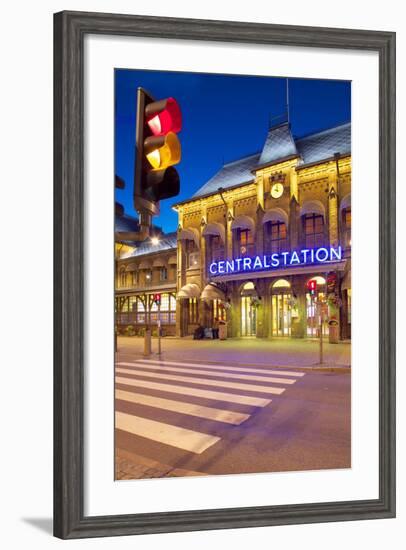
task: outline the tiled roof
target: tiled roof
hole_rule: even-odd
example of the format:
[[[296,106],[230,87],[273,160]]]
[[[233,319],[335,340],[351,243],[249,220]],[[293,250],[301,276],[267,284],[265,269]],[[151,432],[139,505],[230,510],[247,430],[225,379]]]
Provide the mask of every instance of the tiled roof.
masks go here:
[[[298,154],[290,129],[289,124],[285,123],[270,130],[268,133],[258,164],[261,165],[274,162],[274,161]]]
[[[347,123],[342,125],[319,132],[296,140],[296,143],[299,153],[305,164],[310,163],[318,162],[324,159],[333,157],[335,153],[346,154],[351,154],[351,123]]]
[[[173,249],[176,250],[177,246],[177,235],[176,231],[171,233],[163,234],[159,236],[159,242],[153,245],[151,239],[147,239],[141,243],[137,244],[137,248],[132,252],[125,256],[127,258],[134,257],[138,257],[144,255]]]
[[[224,165],[216,174],[192,196],[195,198],[217,192],[220,187],[227,188],[253,181],[255,177],[251,171],[261,165],[278,161],[295,154],[299,155],[304,164],[319,162],[325,159],[333,157],[335,153],[346,154],[351,154],[351,122],[300,138],[294,139],[291,133],[289,125],[286,123],[270,129],[267,136],[262,152],[254,154]]]
[[[243,183],[247,183],[254,180],[254,176],[251,172],[252,168],[257,164],[261,154],[257,153],[230,163],[226,164],[204,185],[192,196],[195,197],[206,195],[212,193],[217,192],[220,187],[226,188]]]

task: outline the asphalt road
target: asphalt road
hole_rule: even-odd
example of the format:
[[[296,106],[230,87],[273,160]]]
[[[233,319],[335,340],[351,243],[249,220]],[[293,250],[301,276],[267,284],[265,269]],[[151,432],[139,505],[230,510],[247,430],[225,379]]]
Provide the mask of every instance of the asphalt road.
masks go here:
[[[347,468],[351,467],[351,375],[347,373],[329,373],[289,369],[232,363],[206,363],[187,360],[172,360],[159,364],[157,360],[130,359],[124,355],[116,363],[116,448],[177,468],[208,474],[271,472]]]

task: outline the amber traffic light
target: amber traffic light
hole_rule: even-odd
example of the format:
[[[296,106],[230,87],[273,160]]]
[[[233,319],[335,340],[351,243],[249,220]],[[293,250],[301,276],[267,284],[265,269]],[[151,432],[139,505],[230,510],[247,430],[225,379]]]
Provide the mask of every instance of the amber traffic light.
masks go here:
[[[137,95],[136,150],[136,158],[134,192],[134,206],[140,216],[140,222],[143,227],[151,227],[151,216],[159,214],[159,201],[165,199],[177,196],[180,190],[179,174],[173,166],[179,163],[181,159],[181,146],[177,134],[181,130],[182,122],[180,107],[174,98],[168,98],[157,101],[142,88],[138,88]]]

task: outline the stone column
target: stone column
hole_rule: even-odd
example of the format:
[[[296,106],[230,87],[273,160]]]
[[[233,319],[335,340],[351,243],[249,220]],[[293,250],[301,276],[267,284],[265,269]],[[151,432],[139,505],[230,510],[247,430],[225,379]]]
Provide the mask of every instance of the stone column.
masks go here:
[[[263,210],[265,209],[264,202],[264,179],[263,172],[258,172],[256,176],[256,180],[257,186],[256,188],[257,192],[257,204],[259,208]]]
[[[234,218],[234,209],[232,203],[228,203],[226,218],[226,259],[231,259],[233,256],[233,233],[231,228],[232,222]]]
[[[256,284],[257,291],[258,295],[261,299],[260,304],[257,309],[257,317],[256,338],[264,338],[266,334],[264,328],[265,318],[266,314],[265,307],[265,285],[264,280],[258,280]]]
[[[294,197],[298,203],[299,196],[298,198],[298,179],[296,169],[293,167],[290,171],[290,197],[292,198]]]
[[[230,297],[231,299],[230,320],[231,337],[240,337],[241,333],[241,310],[240,297],[238,294],[238,285],[233,282],[233,286]]]
[[[263,208],[258,205],[257,211],[256,230],[256,236],[255,234],[256,242],[255,250],[257,255],[263,255],[264,251],[264,241],[263,237],[264,233],[263,220],[264,212]]]
[[[271,325],[271,317],[272,311],[271,313],[272,303],[271,295],[270,293],[269,286],[267,283],[265,293],[262,299],[263,308],[264,312],[263,319],[263,338],[269,338],[272,336]]]
[[[329,242],[330,246],[334,247],[338,246],[339,242],[339,226],[337,186],[336,173],[329,173],[329,182],[328,205],[329,233]]]
[[[182,304],[183,300],[177,299],[176,302],[176,336],[179,337],[183,336],[182,331]]]
[[[295,196],[292,196],[289,207],[289,231],[290,249],[294,250],[299,248],[299,240],[300,218],[300,210],[298,202]]]
[[[306,290],[304,286],[304,281],[303,277],[298,277],[297,279],[292,281],[291,291],[292,293],[292,298],[297,302],[298,310],[298,318],[292,318],[291,330],[291,334],[292,338],[304,338],[306,335],[307,315],[306,308]]]
[[[200,244],[200,262],[201,284],[201,290],[204,290],[203,289],[207,283],[207,268],[206,261],[207,263],[206,253],[207,255],[206,248],[207,243],[206,241],[206,237],[202,235],[203,230],[204,226],[201,227]]]

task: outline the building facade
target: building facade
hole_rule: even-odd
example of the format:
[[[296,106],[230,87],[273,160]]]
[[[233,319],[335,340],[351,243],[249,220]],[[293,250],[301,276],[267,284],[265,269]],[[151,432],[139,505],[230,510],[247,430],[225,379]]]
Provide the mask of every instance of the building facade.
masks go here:
[[[335,332],[340,339],[350,339],[351,332],[351,126],[347,124],[297,140],[293,138],[288,123],[270,129],[262,151],[226,165],[190,199],[176,205],[179,217],[177,280],[177,335],[182,336],[193,333],[197,325],[212,326],[215,318],[227,320],[228,336],[270,338],[283,337],[302,338]],[[309,290],[310,279],[316,286],[313,291]]]
[[[156,244],[149,240],[140,244],[125,244],[123,250],[116,241],[116,282],[115,301],[116,323],[117,328],[120,333],[132,335],[143,335],[146,326],[150,326],[155,334],[158,321],[158,305],[153,301],[156,294],[160,295],[159,317],[161,322],[163,336],[174,336],[176,332],[176,304],[177,242],[176,233],[160,235]]]
[[[178,233],[162,237],[158,249],[146,242],[117,259],[116,301],[117,323],[121,328],[131,325],[141,332],[144,325],[157,323],[157,309],[152,300],[154,293],[162,293],[161,319],[164,334],[182,336],[192,335],[198,326],[211,327],[220,320],[226,321],[228,337],[287,338],[317,337],[321,332],[332,340],[351,338],[351,125],[346,124],[295,140],[287,123],[269,129],[263,149],[258,153],[225,165],[191,198],[175,205],[179,220]]]

